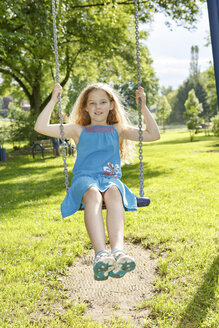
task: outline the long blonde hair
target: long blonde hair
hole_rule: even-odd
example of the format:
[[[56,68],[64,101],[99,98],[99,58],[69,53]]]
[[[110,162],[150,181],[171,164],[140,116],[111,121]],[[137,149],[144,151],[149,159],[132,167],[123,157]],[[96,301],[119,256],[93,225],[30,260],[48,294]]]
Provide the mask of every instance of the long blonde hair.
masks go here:
[[[110,101],[114,101],[114,107],[109,113],[107,119],[107,124],[110,125],[118,123],[123,127],[124,127],[130,124],[127,113],[124,107],[122,102],[121,97],[116,90],[115,90],[107,84],[103,83],[93,83],[84,88],[78,97],[73,107],[70,117],[70,121],[76,124],[84,126],[90,125],[91,121],[90,117],[88,113],[85,109],[86,107],[89,94],[94,90],[103,90],[107,95]],[[124,140],[120,142],[120,152],[122,163],[127,163],[133,157],[134,153],[134,144],[128,140]]]

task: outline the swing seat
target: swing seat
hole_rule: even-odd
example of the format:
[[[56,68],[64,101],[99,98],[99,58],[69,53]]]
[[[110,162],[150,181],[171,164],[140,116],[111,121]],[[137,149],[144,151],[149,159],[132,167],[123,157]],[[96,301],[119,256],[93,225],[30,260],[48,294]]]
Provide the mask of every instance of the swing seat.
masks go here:
[[[150,203],[150,199],[146,197],[137,197],[137,207],[145,207],[149,205]]]
[[[137,207],[145,207],[149,205],[150,203],[150,199],[146,197],[136,197],[137,199]],[[105,206],[104,200],[102,204],[102,209],[106,209],[106,204]],[[78,209],[80,210],[84,210],[84,204],[81,204],[80,208]]]

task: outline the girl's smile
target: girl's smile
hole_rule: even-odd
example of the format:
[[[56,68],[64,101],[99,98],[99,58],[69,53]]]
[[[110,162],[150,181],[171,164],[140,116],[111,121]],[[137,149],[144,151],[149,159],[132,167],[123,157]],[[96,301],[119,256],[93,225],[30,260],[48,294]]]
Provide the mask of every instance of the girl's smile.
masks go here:
[[[96,123],[105,125],[106,123],[109,112],[113,109],[113,103],[109,98],[106,92],[100,89],[98,89],[90,92],[88,97],[87,104],[85,109],[88,113],[90,117],[91,121],[91,125],[97,124]]]

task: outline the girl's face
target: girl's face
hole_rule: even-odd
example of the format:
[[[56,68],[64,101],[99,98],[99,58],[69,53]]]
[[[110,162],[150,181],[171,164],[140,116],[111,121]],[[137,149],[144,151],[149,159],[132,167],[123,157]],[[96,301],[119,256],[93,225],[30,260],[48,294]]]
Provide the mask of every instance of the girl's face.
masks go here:
[[[113,109],[114,105],[113,101],[110,101],[110,100],[106,92],[100,89],[96,89],[98,90],[94,90],[89,93],[85,110],[87,111],[90,117],[91,121],[91,125],[96,125],[94,124],[102,125],[106,125],[107,123],[107,119],[109,112],[109,111]]]

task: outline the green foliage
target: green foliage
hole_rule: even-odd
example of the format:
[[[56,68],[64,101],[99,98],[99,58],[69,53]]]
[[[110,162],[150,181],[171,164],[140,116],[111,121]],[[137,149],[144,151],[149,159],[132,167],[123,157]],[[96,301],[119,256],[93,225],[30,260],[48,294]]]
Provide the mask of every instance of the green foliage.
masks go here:
[[[39,138],[39,134],[34,131],[35,118],[31,112],[22,110],[16,103],[12,102],[9,105],[10,110],[10,114],[9,117],[11,121],[11,123],[9,129],[9,140],[13,142],[28,140],[30,145],[31,144],[36,140]]]
[[[9,110],[7,108],[1,109],[0,107],[0,118],[7,118],[9,114]]]
[[[213,65],[211,63],[211,65],[208,70],[207,70],[203,73],[203,77],[204,83],[206,87],[207,95],[207,100],[209,105],[210,117],[214,116],[217,112],[218,110],[218,106],[217,95],[215,78],[214,69]]]
[[[57,18],[60,73],[62,87],[72,78],[72,83],[68,88],[76,90],[78,86],[73,84],[76,78],[82,86],[85,82],[100,80],[112,80],[114,84],[122,84],[126,81],[136,80],[135,65],[134,17],[133,16],[134,10],[132,2],[123,3],[115,0],[103,4],[90,1],[65,1],[56,1],[57,7]],[[2,75],[1,92],[15,95],[16,99],[25,98],[30,102],[32,114],[37,115],[48,102],[50,98],[50,92],[55,79],[53,44],[53,35],[51,5],[51,0],[34,1],[30,0],[10,0],[6,1],[0,0],[0,29],[1,33],[0,54],[1,66],[0,71]],[[149,22],[154,12],[163,10],[175,20],[188,26],[196,20],[199,9],[199,2],[190,0],[186,2],[182,0],[178,1],[162,1],[158,0],[151,2],[143,2],[139,4],[140,22]],[[148,99],[156,93],[156,86],[150,86],[154,81],[154,73],[151,67],[151,60],[147,51],[141,50],[145,63],[142,71],[143,83],[148,91]],[[147,34],[143,31],[140,35],[141,40],[146,40]],[[67,107],[67,112],[70,111],[71,104]]]
[[[0,148],[3,148],[4,147],[4,143],[9,140],[9,132],[7,128],[8,127],[2,126],[0,126]]]
[[[172,110],[172,109],[168,101],[166,96],[165,95],[161,97],[160,97],[157,108],[156,113],[156,117],[160,123],[163,127],[163,131],[165,128],[165,123],[170,114]]]
[[[186,123],[187,123],[187,127],[190,133],[190,140],[193,141],[194,137],[195,134],[199,132],[197,131],[202,128],[203,120],[202,118],[201,120],[201,118],[197,116],[193,116],[188,119]]]
[[[213,125],[212,130],[215,136],[219,137],[219,112],[217,115],[212,118]]]
[[[0,118],[7,118],[9,114],[9,109],[7,108],[3,108],[4,106],[3,96],[2,98],[0,95]]]
[[[198,99],[201,104],[202,102],[203,110],[201,116],[206,118],[207,121],[209,121],[211,115],[210,112],[207,93],[205,86],[205,82],[202,77],[201,73],[195,76],[191,76],[179,87],[175,96],[172,100],[173,103],[172,112],[168,121],[169,123],[172,122],[184,122],[185,104],[189,93],[193,88]]]
[[[113,2],[105,6],[91,4],[87,6],[83,2],[70,0],[57,2],[57,19],[61,82],[64,87],[71,76],[77,76],[80,82],[87,79],[94,80],[116,76],[123,80],[127,74],[124,67],[134,68],[134,59],[133,55],[134,43],[134,34],[133,5],[127,6],[114,6]],[[3,77],[2,92],[10,85],[14,87],[10,92],[16,92],[17,100],[21,89],[31,104],[31,111],[38,114],[48,101],[54,77],[53,30],[52,25],[51,0],[36,2],[30,0],[24,1],[16,1],[7,1],[7,4],[1,6],[1,17],[0,21],[1,37],[0,51],[1,65],[1,72]],[[150,20],[150,15],[143,12],[142,19]],[[142,40],[147,36],[142,33]]]
[[[195,91],[193,88],[188,94],[188,98],[185,103],[185,107],[186,111],[184,116],[187,120],[191,118],[196,116],[201,113],[203,109],[202,104],[201,104],[196,96]]]
[[[2,108],[3,104],[3,99],[0,95],[0,118],[2,118],[3,116],[3,118],[7,117],[8,113],[8,110]]]
[[[184,116],[185,118],[187,123],[187,127],[190,132],[190,137],[192,142],[193,141],[194,135],[197,130],[202,122],[202,120],[197,116],[202,112],[203,108],[201,103],[200,105],[198,98],[196,96],[195,91],[193,88],[188,94],[188,98],[185,103],[186,113],[185,111]]]
[[[192,89],[194,89],[197,97],[199,101],[203,106],[203,110],[200,116],[204,118],[205,122],[208,123],[213,116],[217,113],[218,107],[216,87],[214,71],[213,65],[211,64],[208,70],[201,73],[199,73],[194,76],[190,76],[179,88],[175,93],[170,90],[167,92],[169,98],[169,95],[171,99],[170,102],[173,110],[168,121],[171,122],[183,122],[184,112],[185,112],[185,108],[184,104],[188,96],[188,92]]]

